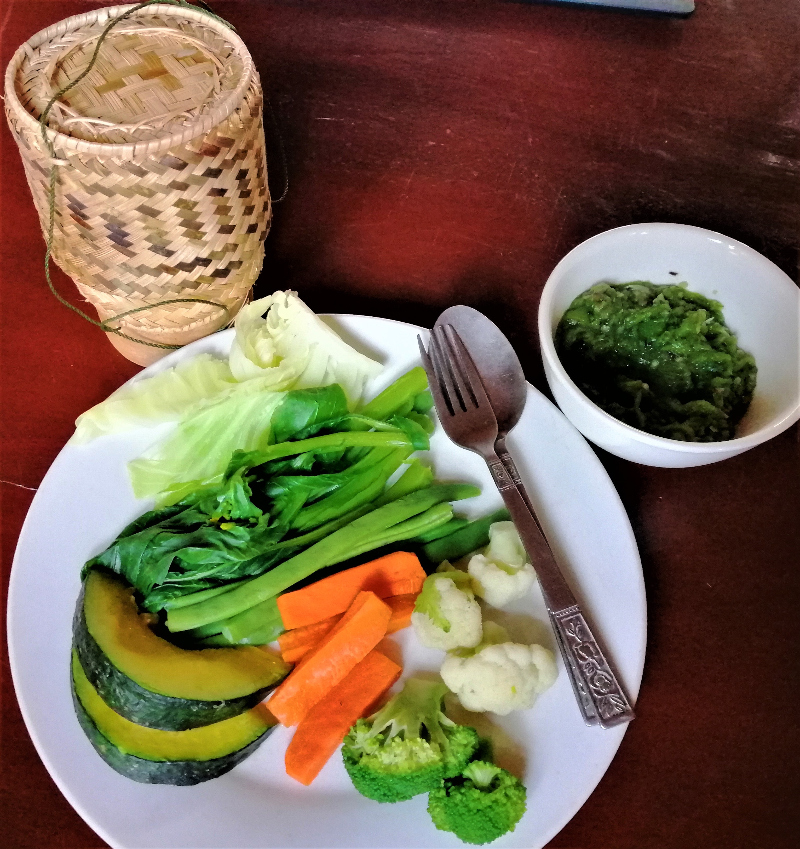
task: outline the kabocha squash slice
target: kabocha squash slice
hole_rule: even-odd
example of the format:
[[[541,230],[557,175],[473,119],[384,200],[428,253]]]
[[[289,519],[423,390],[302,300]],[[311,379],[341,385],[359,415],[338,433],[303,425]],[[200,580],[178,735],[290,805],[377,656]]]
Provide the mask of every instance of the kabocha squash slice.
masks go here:
[[[86,578],[76,607],[73,629],[73,642],[81,664],[89,681],[108,705],[120,715],[139,725],[165,730],[180,731],[221,721],[254,707],[291,669],[275,652],[252,646],[198,649],[183,649],[158,636],[139,612],[131,587],[116,576],[101,570],[91,570]]]
[[[79,723],[94,748],[107,764],[127,778],[143,783],[179,785],[191,785],[215,778],[227,772],[252,753],[266,738],[277,723],[262,704],[233,717],[210,725],[183,731],[167,731],[140,726],[115,713],[102,699],[86,677],[77,655],[73,649],[71,671],[73,703]]]

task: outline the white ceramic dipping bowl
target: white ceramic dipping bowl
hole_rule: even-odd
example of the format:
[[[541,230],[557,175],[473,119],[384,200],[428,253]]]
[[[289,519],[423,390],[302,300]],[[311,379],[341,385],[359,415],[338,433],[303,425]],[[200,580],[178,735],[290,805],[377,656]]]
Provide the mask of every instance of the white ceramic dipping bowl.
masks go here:
[[[558,263],[545,284],[539,308],[538,325],[544,367],[549,386],[561,410],[587,439],[616,456],[645,465],[677,468],[703,465],[735,456],[776,436],[800,419],[800,290],[791,279],[765,257],[744,244],[717,233],[692,226],[664,223],[629,225],[603,232],[577,246]],[[737,334],[739,346],[754,355],[758,371],[754,398],[733,439],[715,443],[690,443],[651,435],[615,419],[587,398],[569,377],[557,356],[553,339],[558,322],[575,297],[597,282],[629,282],[642,279],[657,284],[686,282],[689,289],[721,302],[727,326]]]

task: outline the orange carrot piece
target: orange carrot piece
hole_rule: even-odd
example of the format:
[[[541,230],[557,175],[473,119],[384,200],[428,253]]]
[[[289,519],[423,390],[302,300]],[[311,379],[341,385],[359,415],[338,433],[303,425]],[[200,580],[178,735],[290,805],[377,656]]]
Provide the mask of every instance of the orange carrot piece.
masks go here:
[[[401,667],[379,652],[373,649],[325,696],[312,707],[297,727],[285,753],[286,774],[308,787],[325,764],[343,741],[352,725],[367,713],[372,704],[388,690],[401,674]]]
[[[370,591],[381,598],[403,594],[418,593],[427,575],[414,553],[398,551],[365,564],[342,571],[302,588],[278,596],[277,604],[285,629],[290,630],[323,620],[346,611],[359,592]]]
[[[286,662],[294,663],[315,646],[328,634],[341,618],[340,614],[327,619],[291,630],[285,632],[278,637],[278,644],[281,655]]]
[[[320,642],[332,629],[342,617],[338,615],[325,620],[287,631],[278,637],[279,647],[283,660],[289,663],[296,663]],[[411,621],[411,616],[418,593],[412,593],[387,597],[383,601],[390,607],[391,615],[386,634],[391,634],[408,626]]]
[[[391,615],[391,609],[371,591],[360,592],[343,617],[313,650],[308,653],[273,693],[268,703],[269,709],[282,725],[289,726],[298,724],[312,707],[346,676],[377,644],[384,637]]]
[[[387,630],[387,634],[393,633],[410,625],[412,612],[413,612],[418,593],[409,593],[390,597],[384,600],[389,606],[392,612],[391,618]]]

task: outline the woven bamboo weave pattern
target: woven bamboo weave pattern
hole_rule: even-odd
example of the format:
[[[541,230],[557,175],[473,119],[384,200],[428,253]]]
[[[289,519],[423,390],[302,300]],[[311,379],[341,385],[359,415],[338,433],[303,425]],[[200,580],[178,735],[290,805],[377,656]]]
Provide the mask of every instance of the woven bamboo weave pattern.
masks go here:
[[[176,298],[202,298],[228,307],[230,315],[212,304],[180,303],[159,306],[121,319],[121,329],[135,338],[182,345],[222,327],[242,305],[260,271],[271,220],[263,126],[263,100],[259,78],[247,50],[235,34],[206,14],[157,4],[140,10],[109,31],[87,76],[57,102],[47,117],[55,149],[57,172],[53,258],[104,318],[138,307]],[[53,163],[37,122],[53,95],[87,68],[99,36],[110,19],[131,8],[123,5],[68,19],[32,37],[14,56],[6,74],[6,109],[44,232],[49,220],[49,181]],[[145,353],[148,362],[159,354]]]

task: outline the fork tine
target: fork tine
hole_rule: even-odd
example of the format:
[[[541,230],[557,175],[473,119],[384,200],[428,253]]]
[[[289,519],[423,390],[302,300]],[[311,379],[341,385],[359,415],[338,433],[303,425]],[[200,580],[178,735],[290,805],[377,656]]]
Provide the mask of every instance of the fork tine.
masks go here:
[[[466,411],[467,407],[464,403],[463,398],[453,377],[453,370],[452,363],[443,348],[439,339],[439,328],[434,328],[431,335],[429,351],[433,364],[434,369],[439,379],[440,385],[451,415],[455,415],[460,411]]]
[[[449,400],[443,393],[439,372],[425,348],[421,337],[418,334],[418,344],[423,365],[428,377],[429,387],[434,399],[435,405],[438,411],[447,410],[453,415],[453,410]]]
[[[458,374],[459,384],[464,398],[469,397],[475,407],[490,407],[489,400],[481,379],[473,360],[456,329],[451,325],[444,325],[442,329],[451,354],[450,358],[453,363]]]
[[[446,333],[446,326],[440,325],[434,327],[432,338],[436,344],[438,353],[448,374],[452,388],[458,399],[460,408],[464,411],[475,405],[474,400],[470,395],[469,390],[452,344]]]

